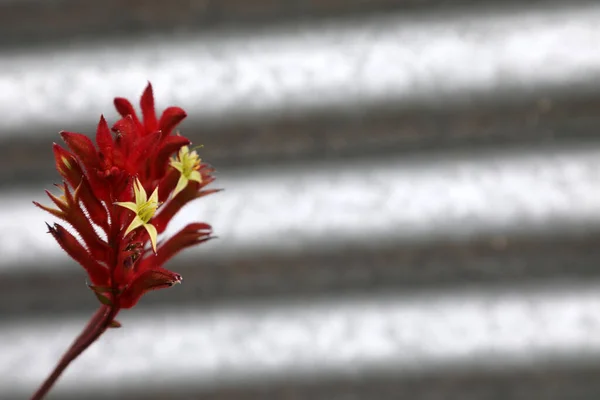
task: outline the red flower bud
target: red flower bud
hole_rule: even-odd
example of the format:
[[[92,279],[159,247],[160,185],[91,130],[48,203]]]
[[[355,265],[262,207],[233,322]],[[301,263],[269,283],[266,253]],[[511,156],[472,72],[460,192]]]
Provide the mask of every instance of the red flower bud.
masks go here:
[[[182,120],[186,118],[187,114],[184,110],[178,107],[170,107],[165,109],[160,119],[159,124],[159,128],[163,135],[163,139],[170,135],[172,131]]]
[[[130,308],[137,304],[142,295],[143,295],[149,291],[170,287],[178,283],[181,283],[182,279],[180,275],[160,267],[144,270],[135,276],[132,282],[123,292],[120,296],[120,307],[125,309]]]
[[[59,224],[55,224],[51,226],[47,224],[49,231],[61,247],[67,254],[84,267],[88,274],[92,283],[99,285],[106,285],[109,281],[109,272],[107,268],[95,260],[76,238]]]
[[[106,166],[112,166],[113,152],[113,139],[107,123],[104,117],[102,115],[98,124],[96,135],[96,142],[99,149],[99,153],[106,164]]]
[[[146,134],[157,131],[158,127],[156,114],[154,104],[154,99],[152,86],[149,82],[142,95],[140,102],[140,105],[143,117],[145,132]]]
[[[98,155],[92,141],[85,135],[77,133],[62,131],[60,134],[67,145],[75,155],[80,163],[85,167],[88,173],[98,168],[99,164]]]

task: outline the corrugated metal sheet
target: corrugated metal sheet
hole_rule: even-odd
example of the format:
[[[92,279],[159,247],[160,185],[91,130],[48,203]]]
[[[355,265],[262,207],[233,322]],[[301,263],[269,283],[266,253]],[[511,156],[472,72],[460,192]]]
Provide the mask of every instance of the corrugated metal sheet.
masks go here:
[[[101,112],[113,119],[112,96],[138,97],[147,80],[153,81],[159,105],[181,104],[191,116],[182,128],[195,142],[205,144],[202,156],[218,167],[218,186],[227,190],[187,207],[173,224],[181,225],[193,217],[212,223],[219,238],[174,259],[171,266],[185,277],[183,286],[148,295],[137,308],[122,315],[123,330],[108,333],[70,368],[50,398],[149,398],[416,399],[597,399],[600,393],[595,377],[600,371],[598,264],[600,260],[600,141],[596,137],[600,96],[600,6],[587,2],[534,2],[526,6],[518,3],[419,1],[267,1],[175,2],[168,8],[155,1],[91,2],[54,1],[0,1],[0,288],[0,399],[25,398],[43,378],[95,308],[82,271],[60,252],[45,231],[46,216],[31,205],[55,179],[50,145],[59,129],[92,131]]]

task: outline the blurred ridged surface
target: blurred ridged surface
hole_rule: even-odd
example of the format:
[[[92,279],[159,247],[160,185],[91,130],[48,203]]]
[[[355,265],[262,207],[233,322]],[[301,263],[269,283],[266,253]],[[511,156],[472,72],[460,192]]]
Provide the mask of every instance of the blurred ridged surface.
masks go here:
[[[85,275],[45,236],[44,215],[31,206],[56,179],[50,145],[59,129],[92,132],[100,113],[114,120],[112,96],[136,97],[151,79],[160,106],[179,104],[191,114],[181,129],[203,147],[202,156],[218,168],[217,186],[227,189],[183,211],[176,223],[199,218],[213,224],[219,238],[177,258],[169,265],[185,277],[182,286],[148,295],[136,309],[122,314],[122,330],[109,333],[71,368],[51,398],[196,399],[465,399],[469,400],[596,399],[600,397],[600,313],[598,287],[600,255],[600,146],[597,131],[600,100],[600,7],[592,2],[529,2],[413,0],[341,1],[278,0],[244,1],[146,1],[108,2],[0,0],[0,197],[0,372],[0,399],[25,398],[92,313],[95,300],[85,286]]]

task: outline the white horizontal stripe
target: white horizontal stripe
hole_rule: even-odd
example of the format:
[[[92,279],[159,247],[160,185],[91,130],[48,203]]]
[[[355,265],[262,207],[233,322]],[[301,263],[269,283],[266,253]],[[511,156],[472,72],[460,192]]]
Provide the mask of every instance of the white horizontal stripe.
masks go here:
[[[35,134],[42,131],[27,128],[47,124],[68,130],[67,122],[92,124],[101,114],[112,111],[111,100],[116,95],[137,97],[148,79],[154,83],[160,105],[177,104],[185,107],[195,116],[206,118],[230,118],[238,114],[261,115],[265,113],[298,112],[326,107],[359,107],[376,102],[425,100],[430,101],[458,100],[503,89],[517,95],[528,93],[541,87],[589,82],[600,77],[600,53],[596,50],[600,39],[600,5],[568,5],[561,8],[479,10],[418,17],[398,15],[324,24],[274,28],[244,34],[154,37],[136,40],[120,38],[118,42],[83,44],[2,54],[0,58],[0,107],[3,111],[0,131],[7,132],[19,128],[20,134]]]
[[[482,369],[550,362],[582,362],[600,357],[600,285],[596,283],[580,287],[515,288],[499,292],[462,291],[458,293],[423,293],[417,296],[387,296],[303,302],[291,304],[257,304],[222,308],[153,310],[151,314],[125,313],[119,318],[125,327],[107,334],[70,368],[58,387],[59,391],[98,389],[120,391],[131,387],[139,390],[166,389],[186,384],[204,387],[235,384],[240,381],[266,382],[285,377],[337,376],[369,370],[392,370],[401,373],[474,366]],[[0,393],[28,391],[42,380],[85,321],[81,318],[48,322],[26,321],[0,327]]]
[[[205,257],[267,251],[284,252],[305,252],[313,247],[352,244],[429,240],[433,238],[462,239],[484,234],[492,235],[519,232],[535,233],[571,229],[598,228],[600,221],[600,147],[581,148],[564,146],[559,149],[538,149],[535,153],[508,149],[498,152],[438,157],[432,156],[419,158],[362,160],[339,165],[313,164],[309,166],[279,168],[276,173],[271,170],[252,169],[229,174],[218,174],[217,185],[227,190],[192,203],[178,214],[167,231],[168,235],[191,221],[198,220],[210,222],[220,239],[198,247],[197,251]],[[51,220],[50,216],[34,208],[26,193],[15,193],[13,197],[7,194],[0,198],[0,269],[23,268],[27,263],[43,269],[49,261],[64,264],[64,256],[45,229],[44,220]],[[42,189],[34,196],[41,200]]]

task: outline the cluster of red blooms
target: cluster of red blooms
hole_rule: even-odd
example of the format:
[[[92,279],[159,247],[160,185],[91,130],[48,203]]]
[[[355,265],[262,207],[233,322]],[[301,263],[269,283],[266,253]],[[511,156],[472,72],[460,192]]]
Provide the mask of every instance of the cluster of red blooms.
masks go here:
[[[94,145],[91,139],[80,133],[60,132],[70,152],[55,143],[53,147],[57,169],[65,181],[59,187],[63,195],[57,196],[45,191],[58,209],[35,203],[39,207],[70,224],[80,237],[75,236],[59,224],[49,225],[49,231],[63,249],[88,272],[91,288],[102,303],[112,308],[114,316],[118,309],[132,308],[146,291],[173,286],[181,281],[181,276],[164,268],[165,262],[182,249],[211,239],[211,227],[204,223],[191,223],[167,240],[157,244],[157,236],[163,232],[174,215],[188,202],[216,191],[203,188],[214,180],[211,167],[200,160],[196,151],[189,149],[190,141],[178,133],[173,133],[174,129],[187,115],[180,107],[168,107],[158,119],[155,111],[152,87],[149,83],[141,98],[142,120],[139,119],[132,104],[124,98],[115,98],[114,103],[121,117],[110,129],[104,117],[100,117]]]

